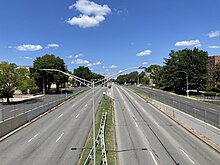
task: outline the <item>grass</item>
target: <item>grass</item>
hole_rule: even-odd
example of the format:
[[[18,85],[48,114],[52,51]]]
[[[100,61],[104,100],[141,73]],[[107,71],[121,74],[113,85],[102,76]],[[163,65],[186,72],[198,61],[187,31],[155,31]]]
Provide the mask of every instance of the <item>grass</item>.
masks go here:
[[[149,99],[149,96],[148,95],[133,88],[127,88],[132,91],[144,99],[144,100]]]
[[[101,119],[103,112],[107,112],[107,117],[105,131],[105,138],[106,150],[115,150],[116,146],[115,137],[115,132],[114,115],[113,106],[111,98],[104,96],[102,100],[97,113],[96,116],[96,137],[99,130],[99,126],[101,121]],[[85,145],[85,148],[82,153],[80,159],[78,163],[79,165],[83,165],[90,151],[91,150],[86,148],[92,148],[93,144],[92,131],[92,129],[91,129]],[[111,165],[115,165],[116,163],[116,153],[114,152],[107,152],[107,156],[108,164]],[[102,160],[101,146],[98,143],[96,150],[96,164],[101,164]],[[91,162],[89,164],[93,165],[93,161],[89,161]]]

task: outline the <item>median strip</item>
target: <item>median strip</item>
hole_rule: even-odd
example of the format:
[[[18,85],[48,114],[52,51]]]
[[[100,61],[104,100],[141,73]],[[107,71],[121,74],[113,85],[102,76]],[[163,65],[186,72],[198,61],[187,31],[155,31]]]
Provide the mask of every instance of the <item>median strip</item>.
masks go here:
[[[106,151],[115,151],[116,146],[115,137],[115,131],[114,118],[114,114],[112,102],[111,98],[107,97],[103,97],[101,103],[97,112],[96,119],[96,137],[100,126],[100,123],[103,112],[107,112],[108,115],[107,115],[105,131],[105,143]],[[90,151],[90,150],[93,146],[93,137],[92,130],[91,128],[89,135],[85,144],[83,152],[82,151],[80,159],[78,163],[79,165],[83,165]],[[116,153],[114,152],[107,152],[107,161],[109,165],[115,165],[116,163]],[[100,144],[98,144],[96,150],[96,164],[101,164],[102,160],[102,149]],[[91,161],[90,164],[92,164]]]

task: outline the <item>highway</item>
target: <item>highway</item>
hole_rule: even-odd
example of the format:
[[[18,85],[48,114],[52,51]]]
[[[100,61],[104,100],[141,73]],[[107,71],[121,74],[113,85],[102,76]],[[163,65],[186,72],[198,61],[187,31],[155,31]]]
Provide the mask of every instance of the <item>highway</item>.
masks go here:
[[[3,165],[70,165],[77,164],[81,151],[81,150],[72,151],[71,148],[74,147],[83,147],[89,131],[92,125],[92,89],[79,95],[60,107],[29,125],[0,143],[0,164]],[[103,94],[104,88],[96,88],[95,93],[95,110],[97,111],[98,106]]]
[[[177,108],[198,118],[203,120],[211,122],[213,125],[218,126],[220,127],[220,107],[216,105],[202,102],[202,101],[195,100],[180,96],[176,95],[169,94],[168,92],[165,92],[157,90],[149,89],[151,88],[146,88],[131,86],[131,88],[133,88],[137,90],[145,93],[151,98],[159,101],[169,105],[175,108]]]
[[[207,165],[219,165],[220,159],[220,155],[215,151],[204,143],[199,140],[189,133],[184,129],[164,115],[131,91],[121,86],[113,85],[112,90],[114,100],[116,132],[117,148],[118,164],[123,165],[143,165],[147,164],[154,165],[158,165],[162,164],[167,165],[188,165],[192,164]]]

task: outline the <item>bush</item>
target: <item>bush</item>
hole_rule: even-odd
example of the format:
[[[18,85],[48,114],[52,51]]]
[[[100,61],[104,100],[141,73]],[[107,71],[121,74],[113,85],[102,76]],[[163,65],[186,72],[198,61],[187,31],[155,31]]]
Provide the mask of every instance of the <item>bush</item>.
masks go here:
[[[207,87],[206,91],[208,91],[220,93],[220,88],[214,87]]]
[[[206,92],[205,91],[204,96],[216,96],[217,93],[215,92]]]

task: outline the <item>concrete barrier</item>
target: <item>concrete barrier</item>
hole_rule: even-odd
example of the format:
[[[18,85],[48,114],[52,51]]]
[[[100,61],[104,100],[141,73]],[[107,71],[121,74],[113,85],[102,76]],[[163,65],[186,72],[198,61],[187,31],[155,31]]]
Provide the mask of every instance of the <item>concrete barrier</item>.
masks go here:
[[[157,107],[162,109],[167,112],[173,116],[186,124],[206,137],[212,141],[216,144],[220,146],[220,129],[219,129],[196,118],[181,111],[167,105],[162,103],[155,100],[151,100],[151,102],[157,106]]]
[[[0,123],[0,137],[4,136],[5,135],[10,132],[19,127],[27,122],[27,116],[26,114],[22,114],[13,118],[11,118]]]
[[[0,122],[0,138],[9,133],[15,129],[23,125],[29,121],[31,121],[31,120],[45,112],[61,103],[62,101],[58,101],[56,102],[52,102],[48,104],[43,105],[25,113],[19,115],[4,121]],[[0,118],[1,116],[1,110],[0,112]]]

